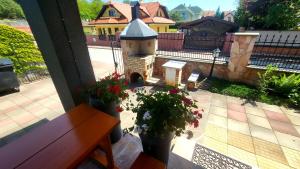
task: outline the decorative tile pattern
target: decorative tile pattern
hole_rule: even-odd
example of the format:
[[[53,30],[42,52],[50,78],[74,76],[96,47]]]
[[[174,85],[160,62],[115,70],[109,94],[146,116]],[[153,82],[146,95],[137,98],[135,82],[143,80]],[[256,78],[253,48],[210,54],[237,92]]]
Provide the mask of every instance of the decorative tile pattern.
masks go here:
[[[247,118],[246,114],[241,112],[230,110],[228,108],[228,118],[239,121],[243,122],[247,122]]]
[[[255,154],[249,152],[235,147],[230,145],[228,145],[228,156],[232,158],[240,161],[253,167],[257,168],[258,166]]]
[[[264,140],[277,144],[278,144],[277,138],[276,137],[274,133],[271,129],[269,129],[262,127],[251,124],[249,124],[251,135],[254,137]]]
[[[219,107],[217,106],[213,106],[211,107],[209,112],[214,114],[217,115],[225,117],[227,117],[227,109],[225,108]]]
[[[253,142],[255,150],[256,155],[257,155],[277,161],[283,164],[288,164],[283,152],[278,144],[274,144],[270,142],[255,138],[253,138]]]
[[[230,119],[228,119],[228,130],[230,130],[242,133],[243,134],[251,136],[250,131],[248,123],[238,121]]]
[[[199,143],[199,144],[211,149],[220,153],[224,155],[227,155],[227,150],[228,146],[227,143],[221,142],[212,138],[208,137],[204,137],[204,139],[200,142]]]
[[[293,149],[300,151],[300,138],[298,137],[293,136],[286,134],[278,132],[275,131],[275,134],[277,138],[280,145]]]
[[[264,118],[257,116],[249,114],[247,114],[248,119],[249,123],[255,125],[270,129],[272,129],[267,119],[265,118]]]
[[[222,142],[225,143],[227,143],[227,129],[222,128],[211,124],[207,124],[207,126],[205,130],[205,135],[212,138]]]
[[[228,144],[236,147],[247,151],[251,153],[254,153],[254,149],[252,139],[250,136],[246,135],[236,132],[228,130]]]
[[[240,104],[232,103],[228,103],[228,110],[231,110],[239,112],[245,113],[245,107]]]
[[[292,115],[288,115],[288,117],[294,125],[300,125],[300,117],[298,116]]]
[[[247,114],[250,114],[262,117],[266,117],[266,116],[265,112],[261,109],[257,107],[253,107],[245,106],[245,110]]]
[[[259,168],[262,169],[290,169],[290,167],[281,163],[275,161],[268,158],[263,157],[258,155],[256,155],[257,160]]]
[[[267,118],[272,120],[277,121],[289,123],[290,121],[287,116],[283,113],[279,113],[267,110],[265,110],[265,112],[267,116]]]
[[[290,123],[281,122],[279,121],[269,120],[270,124],[273,129],[273,130],[280,131],[278,132],[289,134],[295,136],[300,137],[299,133],[297,131],[294,126]]]
[[[300,167],[300,152],[283,146],[281,147],[289,164],[292,167],[299,169]]]
[[[227,119],[224,117],[212,114],[209,114],[208,119],[208,123],[213,124],[217,126],[222,127],[226,129],[227,127]]]

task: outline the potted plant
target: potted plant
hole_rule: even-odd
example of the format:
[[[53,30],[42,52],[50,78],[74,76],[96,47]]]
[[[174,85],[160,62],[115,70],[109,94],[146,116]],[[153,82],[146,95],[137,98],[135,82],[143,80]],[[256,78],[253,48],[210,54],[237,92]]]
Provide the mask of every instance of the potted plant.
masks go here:
[[[171,142],[175,135],[178,136],[183,132],[188,124],[198,127],[199,123],[199,119],[202,118],[202,110],[198,110],[194,100],[188,98],[188,93],[182,90],[173,87],[173,89],[161,91],[152,92],[148,92],[144,90],[140,90],[136,91],[137,99],[137,104],[127,103],[127,108],[132,110],[132,112],[137,114],[135,121],[135,126],[131,129],[138,133],[141,139],[144,153],[145,153],[167,164],[168,162],[170,148]]]
[[[124,90],[126,90],[129,83],[120,77],[122,76],[117,73],[112,73],[114,74],[105,77],[105,78],[101,79],[94,84],[88,87],[87,92],[89,96],[89,104],[94,107],[118,119],[120,119],[120,114],[123,110],[123,109],[120,105],[122,101],[129,97],[128,93]],[[122,135],[121,126],[119,125],[112,131],[111,136],[111,142],[114,143],[118,141],[121,137]]]

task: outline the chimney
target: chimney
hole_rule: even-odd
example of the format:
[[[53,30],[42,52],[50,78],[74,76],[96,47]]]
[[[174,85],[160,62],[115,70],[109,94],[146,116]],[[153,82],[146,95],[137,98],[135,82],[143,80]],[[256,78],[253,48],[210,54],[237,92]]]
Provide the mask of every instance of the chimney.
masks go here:
[[[132,14],[132,21],[140,17],[139,16],[140,3],[138,1],[136,2],[135,2],[131,8]]]

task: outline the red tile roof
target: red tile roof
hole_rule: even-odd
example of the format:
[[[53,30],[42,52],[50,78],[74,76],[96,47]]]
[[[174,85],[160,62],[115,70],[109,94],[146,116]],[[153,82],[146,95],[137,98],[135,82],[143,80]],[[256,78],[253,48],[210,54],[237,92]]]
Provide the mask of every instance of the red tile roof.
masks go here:
[[[215,11],[211,10],[206,10],[208,11],[203,11],[203,12],[202,16],[205,17],[210,16],[214,16],[215,15]]]
[[[100,13],[101,16],[101,12],[104,12],[104,8],[106,8],[109,6],[115,8],[124,17],[116,18],[105,18],[100,16],[99,15],[97,19],[90,22],[89,21],[89,25],[102,24],[126,24],[130,22],[132,18],[131,13],[131,7],[129,4],[116,2],[111,2],[105,5],[104,5]],[[158,10],[161,8],[165,11],[164,6],[163,6],[158,2],[151,2],[147,3],[141,3],[140,5],[140,9],[150,17],[142,18],[141,19],[146,23],[159,23],[174,24],[175,22],[169,18],[166,11],[165,12],[167,16],[168,17],[157,17],[156,15]]]

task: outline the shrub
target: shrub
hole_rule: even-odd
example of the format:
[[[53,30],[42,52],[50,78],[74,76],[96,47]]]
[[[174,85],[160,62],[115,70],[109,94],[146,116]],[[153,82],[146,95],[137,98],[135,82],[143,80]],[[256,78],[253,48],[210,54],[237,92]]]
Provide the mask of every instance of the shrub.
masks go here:
[[[35,45],[33,36],[30,35],[26,33],[15,29],[15,28],[8,26],[4,25],[0,25],[0,58],[3,57],[11,59],[13,61],[14,65],[15,72],[19,74],[27,72],[31,70],[41,69],[45,69],[44,63],[43,59],[39,50]]]
[[[24,15],[22,10],[19,4],[17,3],[13,0],[0,0],[0,18],[9,18],[11,19],[24,18]]]
[[[278,75],[277,71],[279,70],[277,69],[279,68],[268,65],[270,66],[267,66],[267,70],[262,74],[258,73],[260,80],[259,79],[260,84],[260,88],[265,92],[273,92],[280,95],[288,96],[290,92],[294,89],[298,89],[300,84],[300,74],[296,75],[297,74],[292,74],[288,76],[285,74]]]
[[[217,79],[212,79],[212,84],[210,88],[209,89],[211,92],[238,97],[254,100],[258,97],[258,90],[250,86],[244,84],[231,82],[225,80]]]

